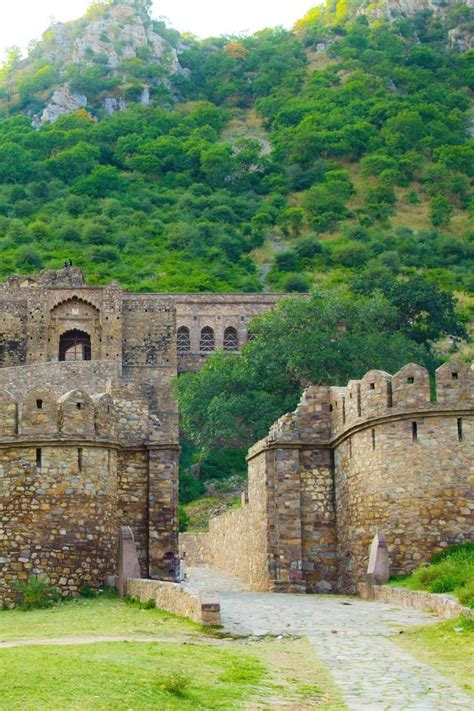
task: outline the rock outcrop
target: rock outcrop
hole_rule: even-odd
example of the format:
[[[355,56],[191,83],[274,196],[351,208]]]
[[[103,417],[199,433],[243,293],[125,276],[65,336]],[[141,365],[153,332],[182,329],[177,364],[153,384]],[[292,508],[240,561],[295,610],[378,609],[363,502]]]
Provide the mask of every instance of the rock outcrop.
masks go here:
[[[125,78],[127,62],[140,61],[152,65],[159,65],[161,69],[160,76],[155,79],[156,84],[166,84],[173,75],[184,71],[179,62],[177,49],[158,33],[147,13],[132,0],[118,0],[108,6],[95,10],[84,18],[73,22],[53,24],[45,34],[39,48],[42,56],[54,66],[59,67],[59,76],[64,78],[68,67],[76,68],[81,75],[94,65],[108,68],[108,76]],[[89,104],[92,97],[72,90],[66,81],[53,92],[42,113],[34,117],[34,125],[38,126],[48,121],[53,123],[62,115],[84,108]],[[106,114],[125,109],[125,99],[120,92],[101,95],[98,105]],[[150,85],[144,84],[138,89],[141,94],[140,102],[144,105],[151,103]]]

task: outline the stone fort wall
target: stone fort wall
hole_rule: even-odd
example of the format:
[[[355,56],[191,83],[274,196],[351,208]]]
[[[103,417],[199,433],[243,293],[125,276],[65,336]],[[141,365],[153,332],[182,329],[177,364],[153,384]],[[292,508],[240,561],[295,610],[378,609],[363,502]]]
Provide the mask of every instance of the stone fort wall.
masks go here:
[[[357,583],[364,579],[370,542],[378,530],[387,536],[392,573],[409,573],[447,545],[474,538],[473,468],[474,440],[473,371],[461,362],[450,362],[436,372],[436,397],[432,402],[428,372],[412,363],[393,376],[380,371],[371,371],[359,381],[351,381],[346,388],[311,387],[306,390],[296,411],[281,418],[266,437],[249,451],[249,503],[237,513],[229,512],[211,521],[207,536],[208,560],[246,579],[257,591],[267,575],[266,589],[293,592],[355,592]],[[265,512],[264,532],[254,540],[263,568],[249,570],[247,559],[251,550],[245,534],[257,512]],[[228,537],[233,545],[226,547]]]
[[[14,604],[17,581],[26,581],[31,574],[46,573],[64,594],[76,594],[84,582],[98,588],[116,571],[118,531],[122,525],[131,526],[137,544],[142,576],[174,581],[178,572],[178,472],[179,458],[178,413],[170,384],[180,371],[198,369],[215,348],[239,351],[248,338],[248,322],[253,316],[271,307],[279,298],[263,295],[189,295],[133,294],[122,291],[117,283],[95,288],[85,283],[81,270],[70,267],[56,271],[45,271],[34,277],[11,276],[0,288],[0,404],[3,416],[0,422],[0,603]],[[178,353],[177,330],[188,328],[187,346]]]

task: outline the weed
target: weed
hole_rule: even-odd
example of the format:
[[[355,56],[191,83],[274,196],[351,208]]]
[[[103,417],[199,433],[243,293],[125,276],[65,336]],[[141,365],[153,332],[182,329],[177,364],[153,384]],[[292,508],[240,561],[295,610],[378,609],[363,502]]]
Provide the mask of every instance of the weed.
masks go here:
[[[166,675],[162,674],[157,677],[157,684],[160,690],[175,696],[180,697],[185,696],[186,692],[190,685],[190,678],[183,674],[178,672],[174,672]]]
[[[92,590],[89,584],[90,583],[85,582],[82,586],[80,590],[80,593],[81,597],[88,598],[92,598],[96,596],[96,592]]]
[[[61,597],[59,590],[51,585],[47,576],[31,576],[26,583],[20,582],[16,583],[16,589],[20,596],[20,607],[24,610],[29,610],[46,608],[50,607],[59,601]]]

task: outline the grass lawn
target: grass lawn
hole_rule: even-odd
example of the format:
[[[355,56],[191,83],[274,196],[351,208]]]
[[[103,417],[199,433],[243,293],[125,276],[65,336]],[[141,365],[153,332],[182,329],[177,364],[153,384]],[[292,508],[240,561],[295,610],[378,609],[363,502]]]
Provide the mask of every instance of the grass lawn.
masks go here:
[[[436,625],[432,625],[408,629],[402,635],[398,635],[392,639],[416,658],[423,662],[428,663],[443,675],[450,678],[463,690],[474,697],[474,621],[463,618],[449,620]]]
[[[76,598],[45,610],[34,610],[26,612],[17,609],[0,613],[0,641],[55,638],[88,635],[92,636],[111,635],[156,635],[161,638],[185,635],[196,636],[200,634],[200,626],[157,609],[147,610],[122,602],[114,596],[103,595],[95,599]]]
[[[0,648],[0,711],[40,711],[92,711],[106,709],[129,711],[145,709],[269,709],[342,711],[345,707],[328,673],[306,640],[234,640],[205,631],[195,624],[154,609],[147,610],[112,597],[105,596],[95,599],[69,601],[49,609],[26,612],[17,610],[0,612],[0,642],[22,641],[24,646]],[[156,641],[93,641],[104,636],[142,637],[155,634]],[[46,640],[46,644],[35,645],[34,640]],[[72,638],[82,637],[82,645]]]

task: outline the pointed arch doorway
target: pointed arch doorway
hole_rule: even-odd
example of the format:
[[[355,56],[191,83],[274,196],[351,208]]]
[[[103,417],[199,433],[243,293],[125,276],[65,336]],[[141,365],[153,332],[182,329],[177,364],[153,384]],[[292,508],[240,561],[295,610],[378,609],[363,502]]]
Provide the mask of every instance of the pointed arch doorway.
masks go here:
[[[59,361],[90,361],[92,357],[91,338],[89,334],[78,329],[73,329],[63,333],[60,337],[59,348]]]

